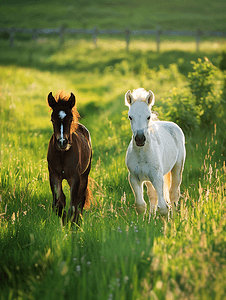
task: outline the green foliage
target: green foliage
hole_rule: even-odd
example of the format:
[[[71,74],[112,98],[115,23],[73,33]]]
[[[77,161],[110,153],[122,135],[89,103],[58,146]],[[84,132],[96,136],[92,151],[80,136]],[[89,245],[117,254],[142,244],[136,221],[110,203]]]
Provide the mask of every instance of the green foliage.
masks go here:
[[[214,89],[216,84],[216,73],[217,71],[215,66],[206,58],[204,61],[198,58],[198,62],[191,62],[193,65],[193,71],[188,74],[189,81],[189,85],[191,92],[195,99],[195,104],[198,109],[198,113],[201,121],[201,124],[204,125],[210,126],[217,117],[221,108],[220,104],[221,98],[219,94],[215,93]]]
[[[225,53],[223,50],[222,55],[219,67],[222,72],[223,72],[224,82],[222,97],[223,110],[225,111],[226,105],[226,51]]]
[[[131,53],[129,57],[117,63],[113,66],[109,66],[105,68],[104,73],[109,74],[113,73],[115,75],[122,75],[126,76],[139,75],[144,76],[148,80],[153,80],[158,81],[159,84],[162,84],[167,81],[172,82],[178,82],[181,78],[181,73],[179,72],[177,64],[169,64],[168,68],[162,65],[152,68],[149,66],[147,56],[139,52],[139,56],[137,59],[137,53]]]
[[[204,105],[209,94],[212,94],[214,86],[214,82],[216,69],[212,64],[206,57],[204,61],[200,60],[199,58],[197,63],[193,61],[191,63],[193,66],[193,72],[189,72],[188,76],[189,80],[189,84],[191,91],[191,92],[194,96],[196,101],[196,105]]]
[[[225,71],[226,69],[226,52],[223,51],[222,54],[222,56],[219,67],[221,69],[219,70]]]
[[[197,63],[193,61],[191,63],[193,66],[193,71],[188,72],[189,85],[183,89],[174,87],[171,91],[165,95],[167,105],[166,109],[166,118],[177,123],[186,133],[192,133],[200,127],[209,129],[219,117],[225,115],[223,104],[224,100],[222,98],[223,91],[222,90],[223,77],[214,65],[206,58],[204,61],[199,58]],[[177,72],[173,73],[177,75]]]
[[[171,92],[166,94],[167,111],[165,115],[166,119],[174,122],[180,126],[184,132],[191,134],[194,134],[194,130],[198,129],[199,125],[199,120],[197,114],[196,108],[193,97],[192,96],[187,89],[183,89],[173,88]]]
[[[166,68],[162,65],[159,66],[159,69],[157,73],[156,70],[157,72],[156,68],[152,69],[150,69],[150,68],[146,70],[148,79],[156,80],[160,83],[158,84],[162,84],[167,81],[176,83],[181,80],[183,80],[183,77],[179,71],[178,66],[177,64],[168,64],[170,65]]]

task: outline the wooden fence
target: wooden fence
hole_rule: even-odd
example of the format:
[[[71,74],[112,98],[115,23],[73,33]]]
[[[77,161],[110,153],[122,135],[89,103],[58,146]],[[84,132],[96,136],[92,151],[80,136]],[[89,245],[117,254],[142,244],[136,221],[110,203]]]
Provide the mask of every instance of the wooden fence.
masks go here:
[[[156,49],[158,53],[160,50],[160,46],[161,36],[181,36],[185,37],[187,36],[194,37],[196,42],[196,51],[199,51],[201,37],[215,37],[226,38],[226,32],[210,31],[202,31],[198,29],[197,31],[163,30],[159,28],[155,30],[128,30],[130,29],[122,30],[106,29],[106,30],[94,28],[92,29],[71,29],[61,26],[60,28],[52,29],[34,29],[14,28],[16,27],[8,28],[0,28],[0,32],[5,33],[9,35],[10,46],[13,47],[16,33],[29,34],[31,35],[33,40],[37,39],[39,35],[51,35],[55,34],[59,35],[59,44],[60,48],[64,43],[65,34],[77,34],[92,35],[94,44],[96,47],[98,35],[124,35],[126,43],[126,49],[129,50],[130,40],[131,36],[155,36],[156,40]]]

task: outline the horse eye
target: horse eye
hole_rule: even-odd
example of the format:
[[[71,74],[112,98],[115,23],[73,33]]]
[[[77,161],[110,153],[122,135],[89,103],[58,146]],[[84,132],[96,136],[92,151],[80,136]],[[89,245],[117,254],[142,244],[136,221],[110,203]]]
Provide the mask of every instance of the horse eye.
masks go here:
[[[151,116],[149,116],[148,115],[147,120],[150,120]]]
[[[128,116],[129,120],[132,120],[132,117],[130,116]]]

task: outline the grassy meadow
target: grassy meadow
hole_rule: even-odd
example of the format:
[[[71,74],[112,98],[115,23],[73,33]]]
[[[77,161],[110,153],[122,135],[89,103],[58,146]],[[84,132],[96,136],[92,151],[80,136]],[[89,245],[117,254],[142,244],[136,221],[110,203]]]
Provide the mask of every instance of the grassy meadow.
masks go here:
[[[155,29],[158,25],[163,29],[198,30],[196,29],[207,30],[226,31],[225,18],[225,12],[226,6],[225,1],[219,0],[214,1],[206,0],[207,1],[199,0],[198,5],[196,0],[175,0],[168,2],[163,0],[155,1],[151,1],[143,0],[138,3],[136,0],[125,1],[113,0],[115,1],[106,0],[102,1],[96,0],[91,1],[87,0],[80,1],[64,0],[33,1],[23,0],[11,0],[5,1],[3,0],[1,4],[1,12],[0,27],[39,28],[57,28],[64,25],[70,28],[92,28],[96,26],[101,29],[103,28],[112,29],[124,28],[137,29]]]
[[[68,36],[63,47],[59,49],[59,39],[54,37],[39,37],[37,41],[17,39],[14,48],[10,49],[8,40],[0,39],[0,119],[1,125],[0,230],[0,299],[96,299],[100,300],[127,299],[142,300],[171,299],[226,299],[226,203],[225,187],[226,172],[225,159],[226,153],[225,122],[225,74],[219,67],[226,44],[218,39],[201,42],[199,53],[195,52],[194,40],[165,40],[161,45],[161,51],[157,54],[155,42],[150,39],[137,38],[132,40],[129,53],[125,49],[125,40],[102,37],[95,48],[91,39],[82,37],[74,39]],[[138,216],[134,208],[134,198],[127,179],[128,174],[125,164],[125,153],[131,138],[131,131],[124,100],[125,91],[140,87],[150,89],[155,93],[156,103],[153,109],[159,113],[159,119],[177,122],[185,131],[187,156],[181,188],[181,198],[176,213],[166,218],[159,216]],[[52,134],[49,109],[46,99],[50,90],[55,94],[61,89],[75,94],[81,122],[89,129],[92,138],[93,156],[90,185],[93,195],[91,207],[84,211],[81,226],[62,226],[61,220],[52,212],[52,197],[49,185],[46,155],[49,140]],[[120,28],[125,24],[146,29],[151,22],[137,13],[137,18],[131,19],[132,12],[136,6],[135,1],[130,1],[131,5],[124,3],[127,12],[123,24],[120,4],[116,0],[114,5],[106,0],[105,10],[106,18],[100,18],[103,4],[66,1],[64,6],[57,0],[51,14],[51,1],[46,4],[41,1],[33,5],[27,1],[20,7],[15,0],[1,5],[5,13],[0,22],[6,27],[57,27],[67,20],[68,26],[81,28],[85,24],[89,29],[95,20],[99,27]],[[193,30],[191,15],[202,21],[203,30],[225,30],[220,17],[215,21],[215,15],[220,16],[224,2],[216,1],[196,10],[194,1],[187,3],[178,15],[174,25],[183,23],[184,29]],[[162,1],[153,6],[153,27],[165,18],[159,13]],[[167,18],[175,19],[175,7],[180,8],[175,0],[171,6],[165,6],[161,13],[173,11]],[[77,17],[75,23],[67,7],[75,5],[81,14],[80,24]],[[64,182],[64,191],[69,201],[69,186]],[[144,0],[139,11],[146,13]],[[23,14],[33,16],[28,23]],[[112,19],[107,19],[108,11],[112,11]],[[21,12],[12,17],[15,10],[20,8]],[[180,20],[184,16],[188,17],[187,23]],[[165,22],[165,28],[169,28],[169,23]],[[216,14],[210,14],[211,8]]]

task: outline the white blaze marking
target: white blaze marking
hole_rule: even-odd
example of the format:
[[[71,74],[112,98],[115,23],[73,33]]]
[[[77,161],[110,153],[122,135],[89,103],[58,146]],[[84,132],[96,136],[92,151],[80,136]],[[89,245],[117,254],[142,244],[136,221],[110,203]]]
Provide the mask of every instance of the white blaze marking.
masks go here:
[[[61,142],[61,144],[62,146],[65,139],[63,137],[63,124],[61,124],[60,133],[61,133],[61,137],[59,141]]]
[[[63,146],[63,142],[66,140],[63,138],[63,123],[61,123],[60,132],[61,136],[60,140],[59,140],[62,146]],[[62,109],[59,113],[59,118],[62,120],[65,118],[66,114]]]
[[[64,111],[60,111],[59,114],[60,119],[64,120],[63,119],[65,118],[66,114]]]

